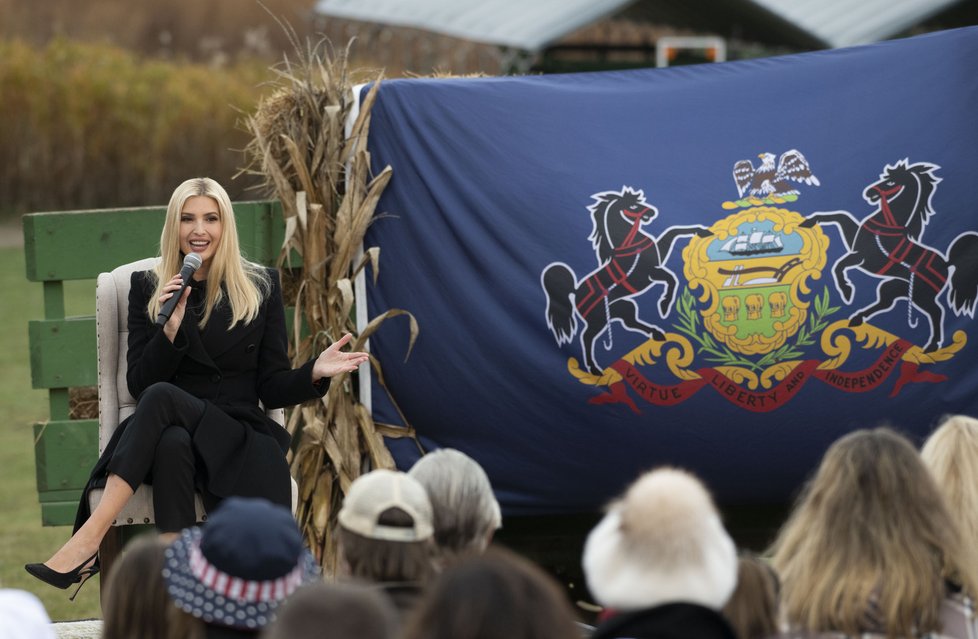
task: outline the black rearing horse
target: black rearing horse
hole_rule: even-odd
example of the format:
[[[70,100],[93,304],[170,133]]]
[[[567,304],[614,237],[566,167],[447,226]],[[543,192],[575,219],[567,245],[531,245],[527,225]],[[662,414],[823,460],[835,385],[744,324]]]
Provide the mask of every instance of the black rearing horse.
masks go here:
[[[924,351],[934,351],[942,345],[944,311],[938,300],[941,291],[948,290],[948,303],[957,315],[973,316],[978,288],[978,233],[970,232],[960,234],[954,239],[946,255],[920,241],[924,230],[934,212],[932,198],[941,179],[933,174],[940,166],[923,162],[910,165],[905,158],[894,165],[887,165],[878,182],[868,186],[863,193],[864,200],[879,208],[860,223],[847,211],[814,213],[801,226],[830,223],[838,226],[849,251],[832,266],[836,287],[846,304],[852,301],[853,287],[846,274],[847,269],[855,268],[882,280],[877,289],[877,301],[850,315],[850,326],[857,326],[876,314],[889,310],[901,299],[908,299],[908,324],[916,327],[911,308],[916,307],[930,318],[930,336]]]
[[[624,187],[620,192],[610,191],[594,194],[594,201],[588,208],[591,213],[593,228],[590,236],[598,261],[598,267],[579,281],[570,267],[558,261],[547,266],[540,277],[547,297],[546,321],[559,345],[570,342],[577,331],[577,316],[584,321],[581,337],[584,365],[592,374],[601,374],[602,369],[595,360],[594,343],[599,335],[610,328],[611,320],[617,320],[628,329],[647,335],[656,340],[664,340],[664,334],[660,329],[639,319],[637,305],[633,299],[658,282],[665,286],[659,300],[659,314],[665,318],[672,305],[677,284],[676,276],[663,265],[676,238],[696,234],[710,235],[704,226],[670,227],[658,239],[646,234],[641,228],[657,216],[657,209],[645,200],[643,191]]]

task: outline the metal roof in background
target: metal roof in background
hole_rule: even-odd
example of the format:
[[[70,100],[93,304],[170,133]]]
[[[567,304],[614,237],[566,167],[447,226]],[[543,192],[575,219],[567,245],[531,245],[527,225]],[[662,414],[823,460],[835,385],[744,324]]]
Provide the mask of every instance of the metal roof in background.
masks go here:
[[[315,8],[318,13],[333,17],[424,29],[464,39],[536,52],[582,27],[597,21],[632,3],[635,0],[319,0]]]
[[[897,36],[929,18],[963,2],[959,0],[319,0],[315,11],[326,16],[427,30],[469,40],[537,52],[581,28],[624,10],[635,16],[642,15],[652,21],[671,18],[682,27],[724,33],[718,20],[726,24],[739,22],[778,33],[782,42],[809,47],[842,47],[875,42]]]
[[[754,4],[813,35],[830,47],[834,48],[872,43],[893,37],[960,2],[960,0],[749,0]]]

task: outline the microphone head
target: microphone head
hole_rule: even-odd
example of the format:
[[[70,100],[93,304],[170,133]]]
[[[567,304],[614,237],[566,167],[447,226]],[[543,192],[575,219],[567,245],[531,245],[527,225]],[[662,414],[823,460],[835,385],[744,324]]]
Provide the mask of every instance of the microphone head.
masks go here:
[[[197,253],[191,252],[186,255],[183,261],[183,266],[189,267],[195,272],[202,264],[202,259]]]

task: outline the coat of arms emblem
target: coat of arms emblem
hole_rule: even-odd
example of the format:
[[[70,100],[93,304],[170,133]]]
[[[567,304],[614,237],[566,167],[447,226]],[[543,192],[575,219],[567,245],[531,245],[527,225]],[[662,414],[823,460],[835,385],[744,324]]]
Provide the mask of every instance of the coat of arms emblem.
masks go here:
[[[734,164],[733,175],[740,199],[722,203],[725,214],[708,227],[700,225],[671,226],[656,233],[651,226],[658,213],[639,188],[593,194],[591,242],[598,262],[594,270],[579,279],[564,262],[550,263],[540,276],[547,299],[546,321],[559,345],[570,344],[579,332],[583,366],[572,355],[567,369],[580,383],[605,390],[590,400],[591,404],[623,403],[640,412],[634,396],[659,406],[678,405],[708,385],[730,402],[750,411],[772,411],[790,401],[813,378],[844,392],[876,391],[897,371],[891,397],[909,383],[945,381],[946,377],[922,367],[948,360],[964,346],[967,336],[958,329],[945,344],[945,309],[971,317],[978,299],[978,232],[964,232],[955,237],[945,253],[922,242],[924,229],[934,212],[932,201],[939,179],[936,164],[903,160],[884,167],[879,180],[866,186],[862,199],[875,210],[861,217],[844,210],[802,213],[797,210],[801,191],[821,184],[803,154],[794,148],[780,155],[761,153],[759,167],[745,159]],[[871,318],[893,314],[902,300],[907,326],[915,328],[921,313],[928,320],[929,336],[922,346],[873,324]],[[597,361],[595,345],[600,337],[608,350],[618,326],[647,336],[646,342],[606,364]],[[879,280],[874,303],[850,311],[855,288],[846,273],[854,268]],[[674,243],[688,237],[682,253],[684,284],[664,265]],[[648,322],[637,300],[661,283],[657,319]],[[841,242],[845,253],[831,265],[831,278],[823,277],[832,243]],[[856,350],[871,351],[856,359],[871,362],[855,369],[848,363]]]

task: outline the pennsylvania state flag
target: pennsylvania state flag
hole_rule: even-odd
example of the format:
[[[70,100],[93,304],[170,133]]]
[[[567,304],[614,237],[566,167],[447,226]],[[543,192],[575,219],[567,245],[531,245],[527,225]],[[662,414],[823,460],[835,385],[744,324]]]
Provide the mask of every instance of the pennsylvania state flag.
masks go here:
[[[693,67],[557,76],[386,81],[372,112],[369,146],[375,172],[390,164],[394,171],[365,244],[383,248],[377,282],[367,276],[369,315],[394,307],[412,311],[421,326],[416,347],[405,362],[407,327],[389,321],[371,340],[391,396],[426,448],[455,446],[483,464],[509,514],[594,511],[643,470],[663,463],[684,467],[702,476],[721,503],[781,503],[791,496],[834,440],[853,429],[888,424],[921,439],[945,413],[978,413],[978,328],[973,319],[978,291],[978,28],[968,28],[864,47]],[[372,394],[374,419],[398,424],[399,415],[375,379]],[[399,465],[409,466],[418,452],[394,443]]]

